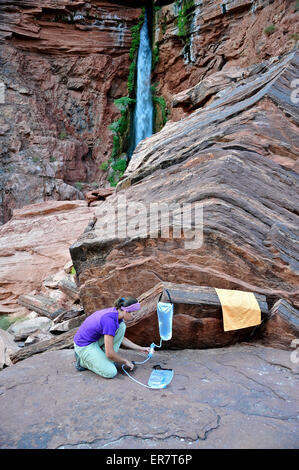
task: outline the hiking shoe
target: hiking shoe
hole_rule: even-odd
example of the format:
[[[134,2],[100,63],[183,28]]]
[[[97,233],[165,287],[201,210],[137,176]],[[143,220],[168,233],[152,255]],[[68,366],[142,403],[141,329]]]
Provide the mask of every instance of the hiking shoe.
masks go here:
[[[82,371],[87,370],[87,369],[81,366],[80,363],[80,359],[77,353],[75,351],[75,355],[76,361],[75,367],[78,371]]]

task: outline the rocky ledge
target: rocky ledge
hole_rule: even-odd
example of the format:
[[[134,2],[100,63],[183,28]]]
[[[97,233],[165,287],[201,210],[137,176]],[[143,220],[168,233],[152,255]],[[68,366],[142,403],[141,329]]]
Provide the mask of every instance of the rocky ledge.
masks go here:
[[[0,448],[27,449],[37,448],[42,449],[183,449],[256,448],[283,449],[298,448],[298,423],[297,419],[298,403],[298,364],[293,363],[289,352],[260,346],[236,345],[228,348],[203,350],[163,351],[155,353],[154,358],[143,366],[137,366],[131,374],[134,378],[146,384],[154,364],[174,369],[174,377],[170,385],[164,390],[150,390],[135,383],[121,371],[113,380],[106,380],[89,371],[77,372],[74,366],[74,352],[69,350],[46,352],[30,358],[2,371],[0,375],[0,399],[1,415]],[[131,351],[121,351],[132,360],[143,360]],[[20,415],[23,421],[20,427]]]

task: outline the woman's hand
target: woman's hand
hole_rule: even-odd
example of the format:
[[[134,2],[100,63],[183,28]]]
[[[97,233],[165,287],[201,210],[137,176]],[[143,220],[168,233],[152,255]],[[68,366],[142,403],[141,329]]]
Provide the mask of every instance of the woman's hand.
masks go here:
[[[150,347],[140,347],[140,352],[145,352],[143,353],[149,354],[150,352]]]
[[[147,354],[150,352],[150,347],[142,347],[134,343],[130,340],[128,338],[124,337],[122,342],[122,346],[126,347],[126,348],[141,352],[143,352]]]
[[[125,367],[127,367],[131,370],[135,369],[134,368],[134,365],[131,361],[127,360],[125,360]]]

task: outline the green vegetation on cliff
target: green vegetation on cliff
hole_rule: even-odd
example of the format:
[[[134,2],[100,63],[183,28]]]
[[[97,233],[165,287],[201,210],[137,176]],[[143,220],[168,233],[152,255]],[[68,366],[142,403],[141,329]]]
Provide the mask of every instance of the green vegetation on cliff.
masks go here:
[[[113,143],[112,152],[106,166],[104,161],[100,168],[104,171],[109,170],[109,163],[110,165],[108,180],[111,186],[115,186],[125,171],[127,164],[126,158],[118,158],[121,154],[123,152],[127,150],[130,130],[130,122],[135,102],[136,72],[137,58],[140,39],[140,31],[144,21],[145,8],[143,8],[137,24],[131,28],[131,35],[132,39],[129,53],[130,63],[127,85],[128,95],[115,100],[114,103],[117,106],[121,113],[120,118],[113,122],[108,126],[113,134]]]
[[[121,117],[108,126],[113,134],[113,146],[111,156],[109,160],[112,170],[108,178],[111,186],[115,186],[120,178],[123,174],[126,168],[127,164],[126,160],[122,158],[117,160],[117,158],[122,152],[125,147],[126,147],[130,129],[130,122],[131,108],[136,100],[127,96],[115,100],[114,103],[117,106],[121,113]],[[106,169],[108,169],[108,164]]]
[[[181,40],[186,44],[190,44],[190,38],[189,34],[190,24],[192,20],[194,12],[195,7],[194,0],[180,0],[176,2],[179,9],[178,14],[177,22],[178,30],[178,35]]]
[[[111,159],[116,158],[123,149],[125,138],[129,130],[130,118],[130,106],[134,104],[136,100],[126,96],[118,99],[114,100],[114,103],[121,112],[121,117],[117,120],[112,123],[108,126],[114,135],[113,136],[113,146],[111,155]]]
[[[268,26],[264,29],[264,33],[268,35],[269,35],[275,32],[276,30],[276,26],[273,24],[272,24]]]
[[[140,31],[142,27],[144,20],[145,9],[143,8],[137,24],[131,28],[131,37],[132,35],[131,47],[129,53],[129,57],[131,62],[130,64],[128,80],[127,87],[129,96],[135,95],[136,68],[137,62],[137,57],[140,39]]]
[[[165,99],[161,96],[158,96],[157,93],[156,88],[157,90],[158,83],[156,83],[151,86],[152,96],[154,108],[154,124],[155,132],[157,132],[162,129],[166,123],[168,118],[169,111],[167,107]]]
[[[167,121],[169,112],[164,97],[157,94],[158,83],[154,83],[151,87],[152,97],[154,109],[154,132],[160,131]],[[166,32],[167,20],[167,16],[165,13],[163,14],[161,7],[154,7],[154,16],[153,23],[152,27],[153,31],[161,25],[163,36]],[[157,41],[153,43],[152,50],[152,72],[153,74],[159,62],[160,57],[159,50],[159,42]],[[153,32],[153,38],[155,35]]]

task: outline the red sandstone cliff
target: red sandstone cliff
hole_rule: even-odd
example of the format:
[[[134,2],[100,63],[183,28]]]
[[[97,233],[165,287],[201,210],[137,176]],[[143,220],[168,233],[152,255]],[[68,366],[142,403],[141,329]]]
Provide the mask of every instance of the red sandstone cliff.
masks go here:
[[[158,202],[177,203],[203,201],[206,212],[203,250],[184,250],[183,240],[157,238],[152,240],[111,240],[101,236],[101,220],[72,246],[72,257],[77,271],[81,297],[87,313],[118,296],[120,287],[128,291],[134,287],[133,295],[140,295],[159,280],[250,290],[266,294],[272,302],[281,297],[298,306],[297,234],[296,185],[298,165],[297,109],[290,100],[292,84],[298,69],[298,56],[285,54],[295,48],[298,35],[296,28],[296,1],[233,0],[226,2],[207,0],[194,4],[183,36],[178,21],[180,11],[177,2],[156,0],[153,16],[153,46],[156,64],[152,76],[158,94],[166,99],[170,120],[163,130],[139,145],[119,188],[132,204]],[[120,116],[113,100],[127,94],[127,83],[130,63],[131,27],[137,24],[143,2],[99,1],[84,2],[63,0],[36,2],[30,0],[5,2],[0,0],[0,79],[5,85],[5,101],[0,106],[0,223],[10,220],[13,210],[33,203],[22,212],[16,211],[11,221],[2,229],[1,300],[14,302],[23,289],[32,289],[39,286],[50,264],[51,274],[65,262],[67,244],[75,241],[90,214],[90,209],[81,201],[50,225],[43,213],[36,215],[35,205],[44,208],[52,200],[84,199],[83,190],[109,186],[105,174],[98,165],[109,158],[112,146],[112,133],[107,126]],[[55,247],[63,235],[62,258],[58,259]],[[32,267],[40,265],[40,255],[47,261],[40,270],[32,275]],[[66,221],[64,233],[55,225],[56,221]],[[115,208],[118,193],[106,201]],[[18,235],[26,245],[18,245]],[[20,265],[23,279],[20,283]]]
[[[113,100],[127,94],[127,83],[130,61],[131,27],[136,24],[144,2],[126,1],[93,1],[89,2],[62,0],[33,1],[29,0],[18,1],[0,2],[0,18],[1,60],[0,79],[5,85],[5,104],[1,104],[0,127],[1,159],[1,176],[0,224],[10,219],[13,208],[20,208],[24,205],[54,199],[62,200],[84,198],[82,190],[108,186],[107,173],[99,169],[99,165],[110,157],[112,146],[112,134],[107,126],[120,116]],[[221,1],[194,2],[194,9],[184,37],[180,36],[178,21],[179,10],[177,2],[154,1],[153,28],[153,46],[160,55],[153,73],[153,83],[157,84],[157,92],[166,99],[172,121],[193,110],[189,103],[171,107],[176,93],[196,85],[204,78],[217,71],[224,71],[233,65],[245,67],[283,53],[294,47],[296,37],[296,22],[295,1],[279,0],[272,1],[235,0],[227,3],[224,14]],[[267,35],[264,29],[271,25],[275,28]]]
[[[297,108],[290,98],[290,85],[298,69],[298,53],[293,52],[284,56],[280,61],[264,63],[264,71],[255,68],[243,69],[244,79],[239,77],[233,86],[230,82],[215,97],[213,103],[203,109],[199,109],[178,122],[169,122],[162,131],[141,142],[137,147],[123,179],[116,189],[116,193],[96,208],[97,222],[92,232],[82,235],[70,249],[80,284],[81,298],[88,313],[94,311],[97,304],[104,305],[115,297],[121,286],[123,292],[140,295],[160,281],[254,291],[277,299],[281,296],[298,307],[298,211],[298,173],[295,169],[298,153]],[[203,243],[187,248],[180,232],[162,234],[162,215],[160,222],[160,232],[150,237],[153,224],[150,208],[151,203],[166,204],[170,217],[169,228],[181,227],[184,205],[200,203],[203,208]],[[193,215],[192,228],[197,227]],[[123,215],[112,218],[118,212]],[[147,224],[142,232],[144,220]]]
[[[204,78],[217,71],[224,70],[233,66],[247,67],[260,62],[273,56],[278,56],[291,50],[298,39],[298,15],[295,1],[277,0],[273,1],[253,0],[233,0],[225,3],[220,0],[206,0],[202,2],[195,1],[194,11],[190,15],[190,21],[186,31],[186,37],[179,36],[178,17],[178,7],[176,2],[170,2],[155,13],[155,29],[154,42],[159,51],[159,59],[153,75],[153,82],[158,81],[159,85],[158,89],[170,103],[174,94],[187,89],[197,84]],[[222,5],[226,4],[225,14]]]
[[[11,216],[13,208],[19,208],[26,204],[55,199],[61,200],[84,198],[81,191],[84,182],[90,183],[89,189],[97,184],[101,186],[109,185],[105,179],[106,175],[98,168],[101,161],[108,159],[112,144],[112,135],[107,126],[117,117],[119,112],[113,103],[114,99],[126,94],[131,38],[130,28],[136,23],[141,11],[134,2],[119,3],[115,2],[75,2],[63,0],[34,2],[23,1],[0,2],[0,16],[1,60],[0,79],[5,85],[5,103],[1,105],[0,127],[1,157],[1,186],[0,222],[6,222]]]

